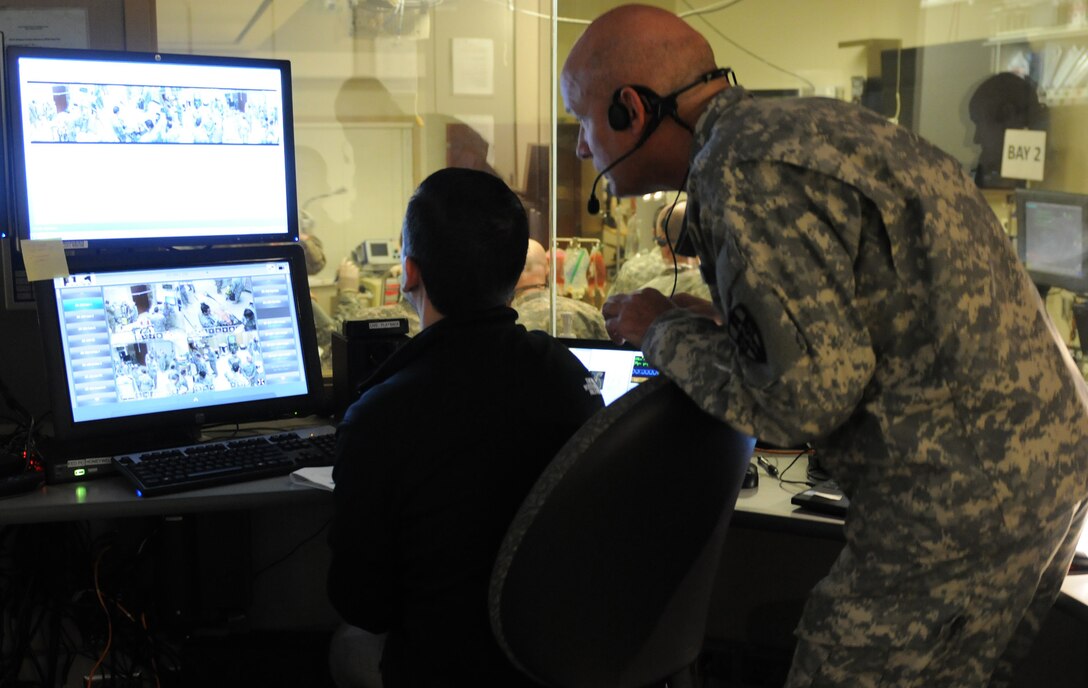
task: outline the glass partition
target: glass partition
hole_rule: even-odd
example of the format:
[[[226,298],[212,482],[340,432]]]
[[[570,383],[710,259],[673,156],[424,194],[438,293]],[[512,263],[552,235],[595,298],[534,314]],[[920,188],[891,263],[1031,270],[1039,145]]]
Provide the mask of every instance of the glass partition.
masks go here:
[[[522,195],[531,216],[533,238],[549,246],[548,162],[551,125],[551,3],[535,0],[274,0],[258,3],[239,3],[216,0],[158,0],[156,4],[157,49],[162,52],[270,57],[290,60],[293,72],[298,204],[310,259],[310,282],[326,349],[329,330],[345,318],[400,316],[396,257],[404,208],[415,186],[432,171],[448,166],[472,167],[495,173]]]
[[[395,251],[403,209],[414,186],[429,172],[451,164],[491,170],[524,196],[534,238],[548,250],[548,299],[564,296],[598,307],[615,284],[623,264],[654,248],[654,226],[662,207],[675,201],[673,194],[631,199],[604,198],[600,213],[587,213],[586,204],[595,169],[574,155],[578,129],[557,95],[555,78],[570,46],[591,19],[620,3],[597,0],[273,0],[260,3],[234,3],[217,0],[157,0],[153,14],[159,51],[284,58],[292,62],[295,97],[298,193],[304,231],[314,239],[311,284],[316,303],[332,318],[371,313],[367,309],[398,300],[394,267],[370,257],[364,242],[390,242]],[[1088,194],[1088,24],[1084,0],[880,0],[864,3],[818,0],[704,1],[654,2],[687,18],[713,45],[720,64],[734,67],[742,85],[769,98],[792,94],[853,100],[919,132],[956,157],[975,178],[1011,235],[1016,235],[1015,190],[1025,188]],[[1008,127],[1046,132],[1038,151],[1044,162],[1009,178],[1001,169]],[[1052,288],[1047,301],[1071,346],[1080,346],[1073,312],[1084,296]],[[1006,104],[1015,98],[1026,100],[1016,125],[996,123],[985,114],[995,100]],[[561,336],[580,336],[556,307],[544,326]]]
[[[781,0],[739,1],[681,0],[650,3],[680,14],[711,42],[719,65],[733,67],[740,83],[759,97],[818,96],[853,101],[915,131],[955,157],[974,178],[1011,237],[1017,235],[1017,189],[1036,189],[1088,195],[1088,3],[1083,0],[879,0],[865,4],[832,0]],[[589,162],[573,161],[577,127],[560,102],[556,108],[560,213],[556,224],[557,234],[598,238],[606,248],[609,277],[640,252],[653,250],[651,215],[661,199],[610,201],[598,215],[588,215],[585,204],[595,172]],[[558,0],[556,63],[560,66],[588,20],[621,2]],[[1053,287],[1046,290],[1048,308],[1068,344],[1079,356],[1078,312],[1088,337],[1088,307],[1084,295]],[[1079,252],[1080,233],[1066,249]]]

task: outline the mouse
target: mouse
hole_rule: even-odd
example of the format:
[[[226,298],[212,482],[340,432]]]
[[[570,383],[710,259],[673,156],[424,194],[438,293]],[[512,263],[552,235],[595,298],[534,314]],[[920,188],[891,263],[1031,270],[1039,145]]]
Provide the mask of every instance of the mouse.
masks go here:
[[[742,489],[750,489],[758,487],[759,479],[757,465],[753,462],[748,465],[742,484]]]

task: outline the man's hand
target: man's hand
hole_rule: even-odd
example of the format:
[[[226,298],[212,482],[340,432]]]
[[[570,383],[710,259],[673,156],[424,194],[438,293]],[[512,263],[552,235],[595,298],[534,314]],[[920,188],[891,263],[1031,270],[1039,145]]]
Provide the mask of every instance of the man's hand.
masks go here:
[[[656,318],[665,312],[677,307],[660,292],[654,289],[647,288],[628,294],[618,294],[607,299],[602,308],[602,313],[605,319],[607,332],[612,340],[618,344],[629,343],[640,348],[646,331]]]
[[[678,307],[683,308],[697,315],[714,321],[720,326],[723,321],[721,315],[717,310],[712,302],[686,293],[679,293],[674,295],[671,300],[674,305]]]

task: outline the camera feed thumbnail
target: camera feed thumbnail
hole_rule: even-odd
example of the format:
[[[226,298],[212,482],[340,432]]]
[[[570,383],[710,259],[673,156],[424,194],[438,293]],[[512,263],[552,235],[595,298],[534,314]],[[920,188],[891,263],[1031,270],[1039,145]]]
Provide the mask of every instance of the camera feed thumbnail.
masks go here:
[[[281,96],[278,92],[258,89],[232,89],[106,84],[88,84],[36,82],[28,85],[24,93],[27,128],[26,138],[33,142],[224,144],[280,144],[282,136]]]
[[[234,277],[225,279],[103,287],[103,306],[106,314],[118,402],[265,385],[267,381],[261,339],[258,334],[257,310],[254,306],[252,277]]]

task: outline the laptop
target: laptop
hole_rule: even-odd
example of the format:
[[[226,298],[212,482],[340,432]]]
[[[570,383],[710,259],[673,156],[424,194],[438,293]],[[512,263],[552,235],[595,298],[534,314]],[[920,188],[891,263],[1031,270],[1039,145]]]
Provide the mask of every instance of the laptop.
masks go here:
[[[647,379],[658,376],[660,372],[646,361],[641,351],[629,345],[618,345],[608,340],[598,340],[559,338],[560,342],[566,346],[581,362],[592,375],[602,393],[603,400],[606,405]]]

